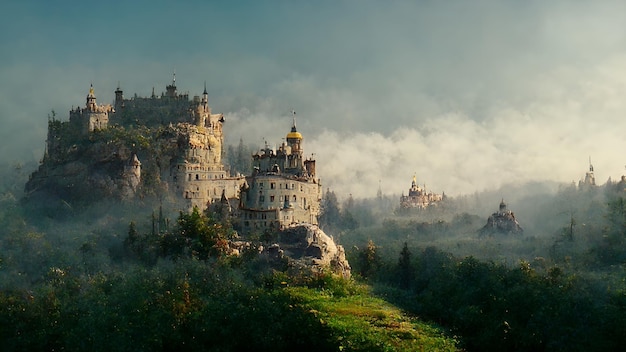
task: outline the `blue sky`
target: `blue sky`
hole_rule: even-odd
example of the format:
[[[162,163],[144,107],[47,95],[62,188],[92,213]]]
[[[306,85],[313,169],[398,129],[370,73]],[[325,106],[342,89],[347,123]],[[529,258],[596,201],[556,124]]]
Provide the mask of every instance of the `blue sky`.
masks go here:
[[[72,106],[82,105],[90,83],[94,84],[99,103],[111,103],[118,81],[127,96],[162,92],[176,70],[178,90],[200,95],[206,80],[213,111],[226,113],[228,141],[236,144],[241,137],[250,144],[279,143],[291,125],[289,110],[296,109],[299,129],[305,135],[305,153],[315,153],[322,182],[341,195],[374,196],[380,181],[384,192],[398,194],[408,189],[413,174],[432,191],[456,195],[532,180],[578,181],[584,174],[591,155],[599,182],[624,175],[626,111],[626,4],[620,1],[343,1],[111,1],[91,2],[65,1],[16,1],[0,3],[0,124],[0,159],[38,161],[43,153],[47,115],[54,109],[62,120]]]

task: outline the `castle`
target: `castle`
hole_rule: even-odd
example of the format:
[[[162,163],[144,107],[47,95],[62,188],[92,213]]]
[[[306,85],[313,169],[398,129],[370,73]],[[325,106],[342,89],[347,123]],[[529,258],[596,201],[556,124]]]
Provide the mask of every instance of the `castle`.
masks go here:
[[[225,120],[223,114],[212,113],[205,84],[203,94],[189,99],[189,94],[178,94],[175,76],[161,95],[156,95],[153,88],[151,96],[126,99],[118,84],[113,105],[98,105],[93,84],[88,91],[84,108],[71,108],[69,121],[49,120],[45,154],[39,169],[32,174],[26,186],[27,195],[44,190],[65,199],[75,199],[89,193],[94,196],[102,194],[130,200],[150,186],[172,194],[186,210],[197,206],[200,210],[220,206],[243,231],[261,231],[280,228],[293,223],[308,223],[316,225],[320,209],[321,185],[315,174],[315,159],[305,158],[302,146],[303,136],[297,131],[294,112],[293,124],[284,143],[275,151],[267,146],[253,156],[254,170],[248,175],[232,174],[224,164],[225,149],[223,127]],[[120,141],[115,136],[127,138]]]
[[[424,190],[418,185],[416,180],[416,176],[414,174],[410,189],[409,188],[408,195],[402,194],[400,198],[400,204],[401,208],[412,208],[423,209],[429,206],[434,205],[443,200],[445,196],[444,194],[436,194],[431,192],[427,192],[424,187]]]
[[[523,230],[516,219],[514,213],[508,209],[503,198],[499,206],[499,210],[488,217],[487,224],[480,230],[480,234],[492,235],[496,233],[507,234],[519,234],[523,233]]]
[[[589,171],[585,173],[585,178],[579,181],[579,189],[589,189],[595,187],[596,185],[595,177],[594,172],[594,168],[591,162],[591,158],[589,158]]]
[[[293,125],[286,137],[286,141],[275,151],[266,144],[265,148],[253,156],[254,171],[251,176],[246,178],[246,183],[242,189],[241,203],[240,210],[244,229],[276,228],[285,223],[302,222],[316,224],[320,213],[321,185],[315,174],[315,159],[304,159],[302,146],[303,136],[296,128],[295,112],[294,114]]]

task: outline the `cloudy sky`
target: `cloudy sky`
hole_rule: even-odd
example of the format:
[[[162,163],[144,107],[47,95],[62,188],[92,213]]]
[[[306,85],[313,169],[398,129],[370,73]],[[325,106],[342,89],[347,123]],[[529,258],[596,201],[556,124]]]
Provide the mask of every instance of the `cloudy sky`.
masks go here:
[[[322,182],[340,195],[375,196],[379,183],[388,195],[407,191],[414,173],[429,190],[454,196],[532,180],[578,181],[586,172],[590,155],[599,183],[626,173],[626,2],[620,1],[329,1],[64,1],[57,2],[19,0],[0,3],[0,159],[36,161],[42,157],[48,115],[52,109],[64,120],[72,106],[82,106],[90,83],[94,85],[99,103],[111,103],[118,81],[127,97],[135,93],[141,96],[163,91],[175,71],[178,90],[200,95],[206,80],[212,110],[227,115],[227,141],[235,145],[242,137],[247,144],[280,143],[291,126],[290,109],[297,110],[298,128],[305,137],[305,153],[314,153]]]

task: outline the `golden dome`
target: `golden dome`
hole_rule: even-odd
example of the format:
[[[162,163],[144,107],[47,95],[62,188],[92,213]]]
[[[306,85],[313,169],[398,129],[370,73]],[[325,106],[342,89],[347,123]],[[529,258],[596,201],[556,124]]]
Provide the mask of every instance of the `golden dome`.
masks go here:
[[[293,132],[289,132],[286,137],[288,139],[303,139],[302,135],[301,133],[296,131],[291,131]]]

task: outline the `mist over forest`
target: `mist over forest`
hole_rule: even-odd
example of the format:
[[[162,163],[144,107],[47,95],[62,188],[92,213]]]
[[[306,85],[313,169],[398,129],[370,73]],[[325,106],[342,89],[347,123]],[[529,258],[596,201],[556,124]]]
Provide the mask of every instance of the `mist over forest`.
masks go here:
[[[483,0],[468,2],[407,1],[229,2],[202,1],[60,2],[25,0],[0,2],[0,96],[0,346],[7,351],[83,350],[88,351],[221,350],[288,351],[292,350],[403,351],[407,350],[476,351],[622,351],[626,338],[626,188],[623,182],[626,117],[626,2],[602,2]],[[304,156],[314,159],[323,192],[319,227],[344,249],[353,274],[348,278],[259,254],[281,240],[281,234],[270,232],[241,236],[230,221],[215,212],[183,212],[179,200],[145,187],[141,196],[124,201],[94,198],[95,190],[84,188],[77,200],[24,187],[45,158],[48,121],[68,121],[69,111],[84,105],[91,84],[99,105],[114,102],[116,88],[123,89],[126,98],[158,96],[174,78],[180,93],[194,97],[206,89],[212,113],[224,113],[225,161],[232,174],[250,174],[251,155],[266,145],[274,149],[284,141],[296,110],[298,131],[303,137]],[[446,198],[424,209],[400,208],[400,196],[407,194],[413,176],[420,187]],[[504,202],[523,231],[512,233],[487,231],[489,219]],[[228,243],[245,242],[238,256],[227,253]],[[596,186],[581,182],[593,163]],[[131,133],[142,138],[148,129],[136,128]],[[144,166],[156,167],[157,161],[145,159]]]
[[[10,342],[9,349],[29,348],[42,349],[66,345],[85,337],[81,350],[101,344],[102,348],[130,348],[130,341],[140,341],[139,349],[160,349],[201,335],[188,324],[200,324],[153,296],[159,292],[171,292],[172,298],[208,323],[238,314],[244,319],[275,325],[273,329],[255,332],[261,350],[284,350],[300,346],[317,346],[323,350],[333,350],[338,342],[327,337],[334,335],[312,321],[305,338],[277,322],[287,319],[308,319],[306,313],[285,312],[277,302],[294,305],[294,292],[278,297],[283,285],[308,288],[307,295],[319,289],[339,297],[378,297],[439,326],[445,336],[455,336],[453,344],[466,350],[573,350],[611,350],[622,344],[626,335],[624,316],[624,261],[626,257],[624,182],[611,182],[596,186],[572,183],[538,182],[505,185],[498,189],[447,198],[425,209],[404,209],[399,206],[399,196],[383,194],[368,198],[347,197],[341,200],[331,188],[324,189],[320,227],[346,249],[354,277],[349,281],[311,281],[298,276],[284,276],[265,261],[246,255],[236,260],[209,253],[202,260],[192,254],[191,262],[175,252],[162,252],[165,242],[154,242],[154,216],[165,217],[177,229],[187,219],[175,204],[147,198],[131,202],[99,201],[80,207],[53,198],[24,201],[23,185],[29,177],[26,165],[4,165],[0,220],[3,225],[0,261],[0,298],[6,308],[25,310],[21,313],[2,312],[4,321],[10,322],[19,317],[27,322],[5,331],[1,339]],[[205,333],[190,349],[217,348],[231,350],[250,347],[236,343],[230,328],[202,323]],[[523,233],[480,233],[488,218],[504,200],[523,229]],[[142,307],[143,319],[153,319],[153,334],[140,333],[131,327],[136,318],[115,312],[124,307]],[[107,329],[118,324],[124,333],[104,343],[101,337],[83,324]],[[232,169],[250,167],[236,158],[238,145],[230,145],[227,154]],[[67,318],[42,318],[37,309],[47,309]],[[132,303],[136,299],[157,299],[149,307]],[[181,326],[177,335],[164,326],[168,321]],[[224,307],[224,311],[205,310],[212,306],[207,299]],[[266,308],[261,315],[247,316],[259,305]],[[53,305],[41,296],[44,292],[58,302]],[[350,285],[370,286],[367,294]],[[271,245],[272,237],[260,239],[262,245]],[[378,350],[367,342],[359,348]],[[258,297],[258,301],[243,299],[246,294]],[[100,318],[93,320],[94,309],[100,309]],[[387,341],[380,335],[370,335],[377,341]],[[278,337],[300,336],[293,340]],[[226,281],[212,282],[222,276]]]

